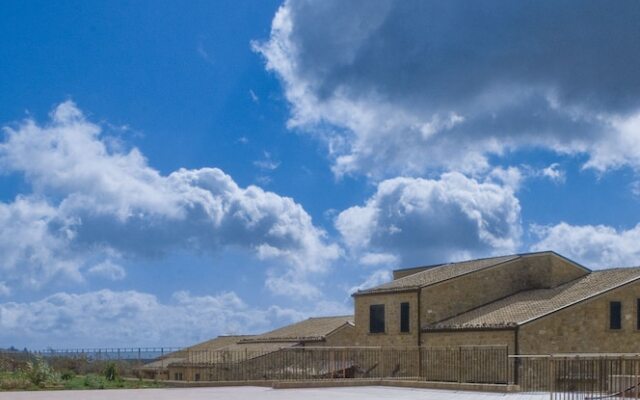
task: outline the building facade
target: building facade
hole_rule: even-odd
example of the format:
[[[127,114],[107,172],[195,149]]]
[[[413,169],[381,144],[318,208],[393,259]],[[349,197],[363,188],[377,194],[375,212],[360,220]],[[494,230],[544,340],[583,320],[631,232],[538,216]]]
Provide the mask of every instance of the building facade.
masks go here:
[[[291,379],[292,374],[301,374],[310,379],[325,377],[421,375],[437,380],[459,378],[460,356],[473,349],[500,349],[495,358],[504,360],[507,354],[529,355],[567,353],[640,353],[640,268],[618,268],[593,271],[554,252],[537,252],[406,269],[395,271],[391,282],[354,293],[354,316],[312,318],[259,335],[247,336],[223,336],[168,355],[140,368],[141,375],[163,379],[199,381],[270,380]],[[457,364],[438,354],[455,350]],[[485,381],[498,381],[499,370],[491,370]],[[433,354],[438,362],[430,366],[428,354]],[[392,352],[385,356],[385,348]]]
[[[507,346],[510,354],[589,353],[640,353],[640,268],[621,268],[592,271],[554,252],[540,252],[475,260],[394,271],[394,281],[354,293],[356,341],[358,345],[448,347],[471,346]]]

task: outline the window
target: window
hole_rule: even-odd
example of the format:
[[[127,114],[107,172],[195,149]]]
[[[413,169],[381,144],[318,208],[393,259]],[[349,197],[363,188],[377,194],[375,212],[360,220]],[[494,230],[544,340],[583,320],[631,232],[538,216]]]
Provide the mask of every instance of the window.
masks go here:
[[[410,305],[408,302],[404,302],[400,304],[400,332],[410,332]]]
[[[637,329],[640,330],[640,299],[637,299]]]
[[[180,373],[176,372],[174,375],[175,380],[181,380],[183,379],[183,375],[180,371]]]
[[[621,315],[621,302],[617,301],[611,301],[610,304],[610,321],[609,328],[613,330],[620,330],[622,326]]]
[[[384,305],[370,305],[370,333],[385,333],[385,310]]]

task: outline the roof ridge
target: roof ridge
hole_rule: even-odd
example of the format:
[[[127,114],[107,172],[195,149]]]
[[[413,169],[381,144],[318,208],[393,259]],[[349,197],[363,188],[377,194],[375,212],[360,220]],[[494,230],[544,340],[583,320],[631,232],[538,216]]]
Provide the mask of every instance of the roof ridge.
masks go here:
[[[462,263],[488,260],[496,258],[513,257],[520,257],[532,254],[539,254],[553,251],[547,250],[545,251],[526,253],[516,253],[501,255],[497,255],[485,257],[475,258],[456,261],[443,262],[432,264],[401,268],[399,269],[395,269],[392,271],[399,271],[415,269],[423,268],[430,269],[447,266],[453,264],[458,264]]]
[[[441,265],[411,274],[375,287],[357,291],[353,295],[373,293],[377,293],[403,291],[409,291],[433,285],[490,268],[494,267],[520,259],[523,256],[517,255],[506,255],[502,256],[489,257],[481,259],[456,262]],[[470,271],[462,272],[456,275],[444,278],[435,282],[418,283],[402,286],[385,288],[384,286],[394,283],[409,282],[419,276],[425,275],[434,271],[444,270],[444,268],[467,263],[472,263],[482,261],[492,260],[496,258],[496,261],[487,265],[479,267]]]
[[[352,314],[348,314],[346,315],[328,316],[309,317],[305,320],[318,319],[339,318],[352,318],[355,316]],[[300,321],[298,322],[301,322],[306,321],[304,320]]]

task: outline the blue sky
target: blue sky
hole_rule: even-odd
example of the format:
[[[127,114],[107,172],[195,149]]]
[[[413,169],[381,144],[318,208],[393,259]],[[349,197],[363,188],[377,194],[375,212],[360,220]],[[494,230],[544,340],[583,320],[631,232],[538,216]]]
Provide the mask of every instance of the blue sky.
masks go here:
[[[218,2],[4,2],[0,7],[0,240],[0,346],[41,347],[185,345],[221,334],[259,332],[309,316],[351,313],[351,291],[388,280],[390,269],[502,254],[552,249],[593,268],[638,265],[640,178],[640,39],[638,2],[529,2],[516,3],[401,1],[264,1]]]

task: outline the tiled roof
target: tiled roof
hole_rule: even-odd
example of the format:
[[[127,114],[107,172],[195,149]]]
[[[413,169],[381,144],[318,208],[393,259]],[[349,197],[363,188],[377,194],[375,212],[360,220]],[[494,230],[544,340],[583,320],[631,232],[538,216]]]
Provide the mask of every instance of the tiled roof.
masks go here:
[[[253,337],[252,335],[227,335],[225,336],[220,336],[210,340],[173,352],[167,354],[152,362],[146,364],[142,366],[142,369],[159,369],[167,367],[170,364],[186,361],[189,354],[210,352],[220,350],[241,340]]]
[[[254,338],[257,335],[227,335],[225,336],[220,336],[215,338],[192,346],[187,348],[186,350],[198,351],[201,350],[216,350],[236,343],[241,340]]]
[[[356,294],[361,294],[385,292],[393,292],[420,288],[444,281],[459,276],[487,268],[523,257],[520,255],[511,255],[481,259],[451,263],[434,266],[421,271],[376,287],[356,292]]]
[[[157,360],[143,365],[139,369],[148,370],[152,370],[163,369],[167,367],[171,364],[173,364],[185,361],[187,355],[179,357],[167,357],[161,358]]]
[[[425,326],[423,330],[472,329],[501,328],[514,327],[525,323],[628,283],[640,278],[640,267],[634,268],[621,268],[596,271],[570,282],[551,289],[541,289],[524,291],[456,316],[431,325]]]
[[[310,318],[306,320],[280,328],[264,334],[241,340],[239,343],[266,342],[288,342],[311,341],[317,341],[322,340],[330,333],[342,326],[348,323],[353,324],[354,316],[334,316],[332,317],[326,317]]]

